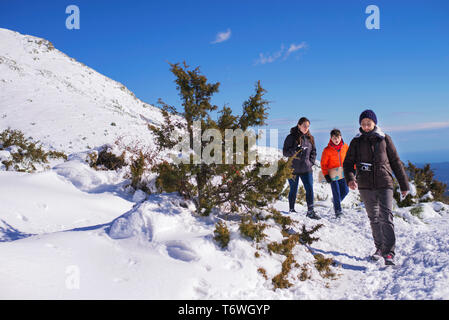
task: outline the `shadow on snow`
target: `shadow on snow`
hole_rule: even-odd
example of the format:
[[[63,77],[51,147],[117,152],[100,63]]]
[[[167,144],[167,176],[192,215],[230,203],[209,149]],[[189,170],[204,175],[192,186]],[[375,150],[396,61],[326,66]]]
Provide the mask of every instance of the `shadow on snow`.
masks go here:
[[[34,235],[35,234],[30,234],[24,233],[8,224],[6,221],[0,219],[0,242],[10,242],[29,237]]]

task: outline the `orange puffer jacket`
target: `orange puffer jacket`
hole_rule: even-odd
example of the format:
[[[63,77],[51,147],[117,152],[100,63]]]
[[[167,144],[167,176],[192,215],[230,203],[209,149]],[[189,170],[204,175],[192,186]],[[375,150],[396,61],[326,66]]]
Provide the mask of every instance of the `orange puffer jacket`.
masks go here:
[[[322,172],[324,176],[328,174],[330,169],[334,168],[343,167],[343,163],[345,159],[348,148],[349,148],[347,144],[342,141],[343,144],[339,152],[337,146],[336,147],[330,139],[327,147],[323,151],[321,159],[321,166]]]

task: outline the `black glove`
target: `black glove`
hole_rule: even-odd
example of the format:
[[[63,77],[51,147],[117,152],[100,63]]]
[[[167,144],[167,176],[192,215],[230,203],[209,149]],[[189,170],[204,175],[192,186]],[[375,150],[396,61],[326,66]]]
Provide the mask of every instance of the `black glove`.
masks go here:
[[[296,148],[295,152],[299,152],[303,150],[303,147],[300,145],[299,144]]]
[[[329,175],[325,175],[325,178],[328,183],[331,183],[332,181],[331,177]]]

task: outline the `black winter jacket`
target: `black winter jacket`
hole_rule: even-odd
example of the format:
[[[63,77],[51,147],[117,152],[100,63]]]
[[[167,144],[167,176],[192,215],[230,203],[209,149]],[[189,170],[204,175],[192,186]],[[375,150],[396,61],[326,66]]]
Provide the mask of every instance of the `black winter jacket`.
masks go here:
[[[291,128],[290,133],[286,138],[284,142],[283,149],[283,155],[286,157],[292,157],[295,155],[297,147],[300,145],[302,149],[295,157],[292,162],[293,174],[302,174],[312,172],[312,166],[315,164],[316,156],[317,155],[315,146],[312,142],[308,136],[301,133],[297,126]]]
[[[369,133],[365,133],[360,128],[360,133],[355,136],[351,142],[343,165],[345,178],[347,183],[356,179],[359,189],[393,189],[394,185],[393,172],[398,181],[401,191],[409,191],[409,185],[407,175],[390,136],[384,133],[376,126],[374,130]]]

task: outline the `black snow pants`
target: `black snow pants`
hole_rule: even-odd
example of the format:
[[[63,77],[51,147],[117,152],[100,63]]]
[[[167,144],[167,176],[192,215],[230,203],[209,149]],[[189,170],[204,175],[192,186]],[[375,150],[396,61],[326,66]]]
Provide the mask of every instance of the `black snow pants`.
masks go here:
[[[392,209],[393,197],[393,189],[374,189],[370,190],[364,189],[359,189],[361,198],[364,203],[370,222],[375,245],[377,250],[379,248],[384,256],[390,254],[393,256],[395,255],[395,243],[396,241],[394,229]]]

